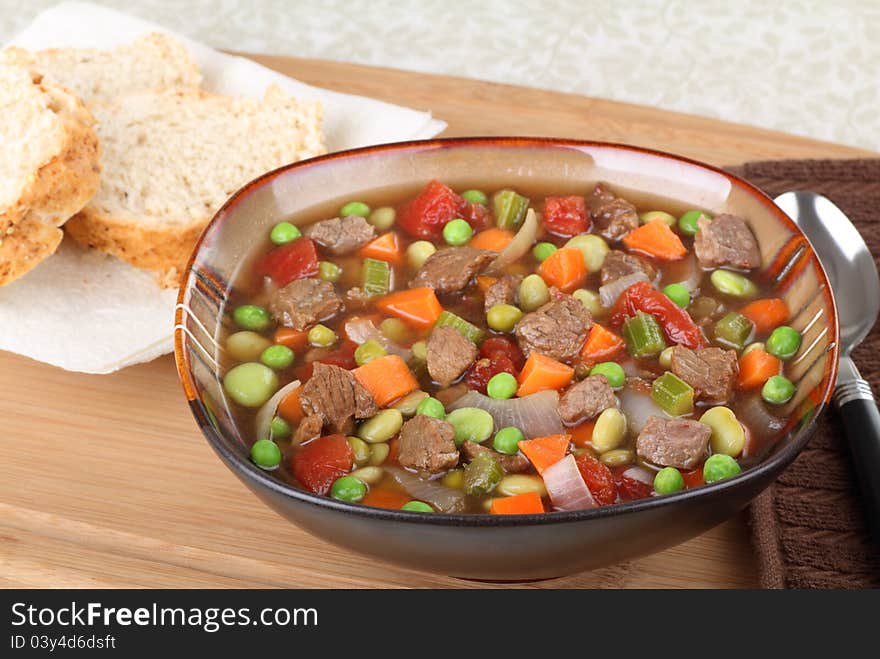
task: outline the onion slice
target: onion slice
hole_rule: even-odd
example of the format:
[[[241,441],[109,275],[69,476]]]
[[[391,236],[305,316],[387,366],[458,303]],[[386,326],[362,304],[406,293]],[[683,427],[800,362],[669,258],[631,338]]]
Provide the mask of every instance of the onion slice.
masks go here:
[[[620,408],[626,417],[629,428],[637,434],[641,432],[650,417],[657,416],[664,418],[669,418],[667,414],[654,402],[649,393],[642,393],[627,385],[617,393],[620,403]]]
[[[425,480],[416,475],[401,468],[393,466],[386,466],[385,471],[414,499],[429,503],[442,512],[459,512],[465,509],[465,496],[461,491],[453,489],[432,481]]]
[[[654,474],[646,468],[642,466],[631,466],[621,473],[622,476],[647,484],[653,488]]]
[[[537,237],[538,221],[534,210],[530,208],[527,212],[524,222],[512,240],[499,254],[486,270],[486,274],[495,274],[500,272],[503,268],[524,256],[532,247]]]
[[[556,510],[565,511],[571,511],[596,507],[596,503],[577,466],[574,456],[570,454],[543,471],[542,475],[546,489]]]
[[[619,278],[611,282],[600,287],[599,292],[600,300],[603,307],[608,308],[612,307],[617,301],[620,295],[628,288],[634,284],[643,281],[648,281],[647,275],[641,271],[637,271]]]
[[[407,362],[411,356],[411,351],[398,345],[386,336],[380,329],[376,327],[371,319],[359,317],[353,317],[346,322],[344,326],[344,330],[347,337],[352,341],[360,345],[369,340],[373,340],[379,343],[385,350],[389,354],[393,354],[399,356]]]
[[[277,391],[258,411],[255,417],[255,428],[257,440],[262,439],[271,439],[271,423],[276,414],[278,406],[285,397],[300,386],[300,380],[294,380]]]
[[[526,438],[531,438],[564,433],[563,425],[558,410],[559,395],[556,391],[548,390],[542,391],[519,398],[500,400],[491,398],[473,390],[469,391],[449,406],[450,410],[466,407],[474,407],[487,411],[492,417],[496,429],[512,426],[520,429]]]

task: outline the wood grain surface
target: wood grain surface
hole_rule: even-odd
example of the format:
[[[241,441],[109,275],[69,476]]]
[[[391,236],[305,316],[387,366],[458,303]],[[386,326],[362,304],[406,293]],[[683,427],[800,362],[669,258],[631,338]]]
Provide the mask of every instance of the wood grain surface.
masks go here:
[[[260,503],[213,454],[190,416],[170,356],[107,376],[76,375],[6,353],[0,354],[0,462],[0,587],[466,587],[497,587],[405,570],[362,557],[320,541],[288,523]],[[329,62],[255,55],[257,61],[309,83],[428,110],[450,123],[446,135],[541,135],[625,142],[672,151],[721,165],[766,158],[851,157],[877,154],[753,128],[614,102],[510,86]],[[536,584],[531,587],[749,587],[758,584],[744,521],[739,517],[677,547],[619,566]]]

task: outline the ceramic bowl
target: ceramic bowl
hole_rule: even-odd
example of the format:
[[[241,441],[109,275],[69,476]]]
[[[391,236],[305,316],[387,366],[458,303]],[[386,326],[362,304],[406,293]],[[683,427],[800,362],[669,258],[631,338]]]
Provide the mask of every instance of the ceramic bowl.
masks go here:
[[[822,266],[802,232],[766,195],[745,181],[719,169],[678,156],[625,145],[533,138],[472,138],[392,144],[332,154],[287,166],[261,176],[237,192],[215,216],[197,244],[182,285],[176,319],[175,354],[184,391],[195,419],[215,452],[249,489],[283,517],[322,538],[357,552],[407,567],[473,579],[520,580],[550,578],[618,563],[680,543],[705,531],[736,514],[773,481],[807,443],[831,395],[838,359],[838,324],[832,293]],[[671,495],[582,511],[520,516],[425,514],[374,508],[341,502],[291,487],[253,465],[248,458],[249,441],[237,427],[221,388],[222,359],[217,346],[229,323],[226,305],[236,275],[260,238],[275,224],[333,200],[360,198],[381,189],[413,188],[435,178],[453,186],[537,186],[589,190],[595,181],[607,181],[612,187],[665,197],[681,207],[699,207],[714,213],[731,212],[746,217],[759,243],[763,261],[760,274],[795,313],[790,324],[805,334],[802,346],[789,368],[798,390],[785,410],[789,419],[768,457],[735,478]]]

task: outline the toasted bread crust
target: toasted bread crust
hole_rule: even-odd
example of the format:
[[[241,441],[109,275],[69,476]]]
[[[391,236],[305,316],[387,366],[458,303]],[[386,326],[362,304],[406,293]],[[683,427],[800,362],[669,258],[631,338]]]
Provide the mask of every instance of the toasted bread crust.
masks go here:
[[[161,287],[175,287],[179,285],[183,269],[197,240],[210,218],[183,226],[169,225],[146,225],[134,223],[130,220],[107,217],[91,207],[87,207],[66,223],[65,230],[77,243],[110,254],[135,266],[155,273]]]
[[[30,270],[56,250],[63,236],[62,232],[56,228],[84,207],[97,191],[100,180],[100,146],[94,127],[94,120],[80,100],[61,88],[43,84],[35,84],[38,90],[49,98],[50,104],[63,126],[63,139],[57,146],[56,155],[29,174],[17,200],[7,208],[0,210],[0,285],[6,284]]]

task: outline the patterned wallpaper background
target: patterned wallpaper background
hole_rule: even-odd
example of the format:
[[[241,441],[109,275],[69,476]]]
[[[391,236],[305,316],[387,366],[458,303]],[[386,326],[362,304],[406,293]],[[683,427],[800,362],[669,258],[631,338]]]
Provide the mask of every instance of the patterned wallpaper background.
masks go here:
[[[763,0],[589,0],[578,1],[504,0],[322,0],[318,2],[271,0],[198,0],[186,2],[167,0],[94,0],[163,24],[213,46],[228,49],[330,59],[470,77],[597,96],[719,118],[880,150],[880,0],[788,0],[776,3]],[[0,0],[0,43],[7,40],[54,0]]]

